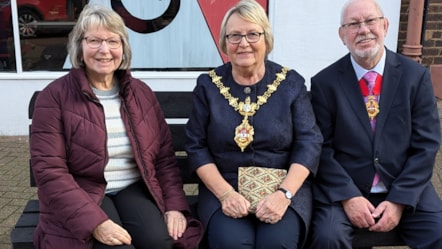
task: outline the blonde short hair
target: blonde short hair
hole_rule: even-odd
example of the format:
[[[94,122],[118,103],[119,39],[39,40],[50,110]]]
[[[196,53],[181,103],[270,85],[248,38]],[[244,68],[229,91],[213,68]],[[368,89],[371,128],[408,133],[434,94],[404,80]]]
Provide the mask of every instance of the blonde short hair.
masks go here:
[[[129,43],[129,36],[124,22],[120,15],[108,7],[98,4],[88,4],[83,9],[73,29],[69,35],[68,48],[71,63],[73,68],[78,68],[84,66],[82,55],[83,52],[81,43],[84,38],[84,33],[92,27],[101,27],[113,33],[117,33],[122,41],[123,51],[123,59],[119,69],[129,69],[132,55]]]
[[[220,48],[223,53],[227,54],[226,41],[226,25],[229,19],[232,15],[236,13],[243,19],[250,22],[260,25],[263,29],[264,33],[264,37],[266,45],[266,56],[272,51],[274,42],[273,33],[267,16],[263,7],[259,3],[254,0],[241,0],[239,3],[230,9],[228,11],[225,15],[221,25],[220,37],[219,38],[219,44]]]

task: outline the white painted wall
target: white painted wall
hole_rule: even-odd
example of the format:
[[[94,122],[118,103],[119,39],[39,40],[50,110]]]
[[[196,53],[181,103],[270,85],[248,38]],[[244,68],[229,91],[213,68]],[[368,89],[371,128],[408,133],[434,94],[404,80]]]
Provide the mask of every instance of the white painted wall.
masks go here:
[[[270,0],[269,9],[269,17],[275,34],[275,46],[273,52],[269,55],[270,59],[294,69],[301,73],[305,77],[307,88],[310,84],[310,77],[321,69],[347,53],[347,49],[341,42],[338,35],[338,31],[340,16],[340,10],[345,0]],[[0,135],[27,135],[29,121],[27,117],[29,100],[35,90],[40,90],[48,83],[65,73],[46,72],[0,73]],[[202,72],[133,72],[134,76],[140,78],[148,84],[156,91],[171,89],[178,90],[192,90],[196,77]],[[384,9],[385,15],[390,19],[390,27],[386,42],[387,47],[396,52],[400,10],[400,0],[378,0]]]
[[[310,86],[310,78],[320,70],[347,53],[347,49],[342,43],[338,34],[338,29],[340,25],[340,16],[341,8],[347,0],[273,0],[269,10],[269,17],[271,21],[275,38],[275,48],[270,58],[280,63],[290,67],[296,70],[304,76],[308,87]],[[387,47],[393,51],[397,51],[397,43],[399,28],[400,6],[401,0],[378,0],[386,16],[390,22],[389,30],[385,42]]]

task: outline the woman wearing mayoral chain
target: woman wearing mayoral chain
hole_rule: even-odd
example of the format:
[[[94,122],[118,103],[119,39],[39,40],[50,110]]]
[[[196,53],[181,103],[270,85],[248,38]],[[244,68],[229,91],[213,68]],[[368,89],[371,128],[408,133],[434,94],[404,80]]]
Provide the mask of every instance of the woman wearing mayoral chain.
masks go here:
[[[201,180],[199,191],[199,216],[205,228],[210,248],[282,248],[284,244],[290,248],[302,247],[308,231],[312,206],[312,196],[309,179],[316,173],[322,140],[322,136],[317,126],[304,82],[304,78],[296,72],[266,59],[273,47],[273,34],[264,9],[255,0],[242,0],[227,12],[222,23],[220,35],[220,48],[228,57],[230,61],[198,77],[194,93],[193,107],[186,129],[188,140],[186,147],[191,167]],[[266,196],[258,203],[256,212],[251,213],[250,202],[238,192],[238,167],[253,166],[287,170],[287,175],[276,191]]]

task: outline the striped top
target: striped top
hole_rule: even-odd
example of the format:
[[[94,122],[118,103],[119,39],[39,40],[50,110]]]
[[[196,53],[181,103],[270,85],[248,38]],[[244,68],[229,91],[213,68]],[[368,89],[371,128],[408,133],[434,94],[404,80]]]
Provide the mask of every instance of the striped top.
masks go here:
[[[98,98],[104,109],[105,121],[107,133],[107,145],[109,160],[104,171],[104,176],[107,182],[106,193],[118,192],[141,178],[139,170],[135,162],[132,148],[126,132],[124,124],[121,118],[120,108],[121,102],[118,93],[120,88],[116,83],[114,88],[110,90],[100,90],[93,87],[93,91]]]

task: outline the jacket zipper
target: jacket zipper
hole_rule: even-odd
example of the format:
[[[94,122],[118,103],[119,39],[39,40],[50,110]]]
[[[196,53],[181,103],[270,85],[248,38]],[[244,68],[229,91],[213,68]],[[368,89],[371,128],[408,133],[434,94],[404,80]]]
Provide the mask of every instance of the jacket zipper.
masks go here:
[[[148,179],[145,179],[148,175],[147,167],[142,159],[141,152],[139,144],[139,141],[136,136],[134,132],[132,121],[129,112],[127,108],[126,102],[122,99],[121,100],[123,110],[127,116],[127,121],[129,130],[128,133],[130,132],[132,138],[135,142],[135,145],[139,160],[142,165],[141,165],[145,178],[142,174],[142,179],[153,198],[154,198],[157,205],[161,212],[163,212],[160,207],[159,203],[160,203],[157,197],[154,193],[150,188],[149,184],[147,184]]]
[[[103,179],[104,177],[104,170],[106,166],[106,164],[108,160],[109,154],[108,156],[107,141],[108,139],[106,126],[105,117],[103,120],[103,124],[105,132],[105,135],[104,148],[106,148],[103,168]],[[84,92],[83,90],[83,94],[91,101],[99,106],[102,112],[104,118],[104,110],[102,105],[99,101],[98,99],[94,98],[87,92]],[[104,198],[104,193],[100,198],[99,203],[97,204],[101,205],[102,201]],[[107,186],[107,182],[106,179],[104,179],[106,183]],[[104,189],[103,194],[105,191]]]

